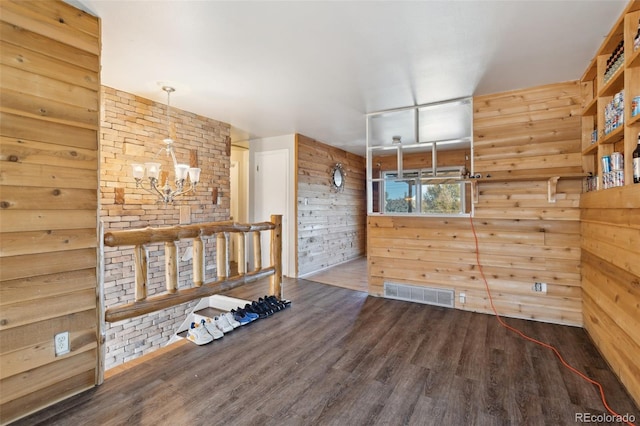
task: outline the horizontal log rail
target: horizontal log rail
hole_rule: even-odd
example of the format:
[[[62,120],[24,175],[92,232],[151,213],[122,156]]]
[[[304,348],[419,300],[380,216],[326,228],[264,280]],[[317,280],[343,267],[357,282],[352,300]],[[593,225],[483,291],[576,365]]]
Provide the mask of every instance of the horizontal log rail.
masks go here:
[[[271,215],[271,221],[252,224],[241,224],[228,221],[166,227],[111,231],[105,233],[103,239],[105,247],[134,246],[135,276],[135,301],[110,307],[105,310],[105,321],[116,322],[216,294],[265,277],[270,277],[270,294],[280,295],[282,280],[282,215]],[[148,254],[145,246],[154,243],[164,243],[166,291],[147,298]],[[176,241],[192,239],[193,287],[178,290],[178,257]],[[216,279],[205,281],[205,248],[201,237],[216,236],[216,255],[217,275]],[[229,233],[243,234],[237,248],[238,274],[230,278],[229,255]],[[261,252],[260,231],[271,231],[270,250],[271,266],[262,268]],[[253,237],[253,251],[254,255],[253,270],[246,272],[245,243],[245,236],[250,233]]]

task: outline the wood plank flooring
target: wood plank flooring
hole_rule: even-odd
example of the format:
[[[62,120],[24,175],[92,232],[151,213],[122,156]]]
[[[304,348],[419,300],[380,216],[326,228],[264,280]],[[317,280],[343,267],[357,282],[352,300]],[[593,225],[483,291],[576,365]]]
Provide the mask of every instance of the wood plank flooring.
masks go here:
[[[562,367],[550,351],[527,342],[500,326],[492,316],[368,296],[364,293],[304,280],[286,280],[285,296],[293,301],[292,307],[230,333],[223,338],[203,347],[184,342],[108,377],[104,384],[17,422],[21,425],[223,425],[575,425],[575,413],[599,414],[605,412],[597,390]],[[593,345],[583,329],[514,319],[505,321],[539,339],[556,345],[569,363],[602,382],[610,406],[620,413],[630,413],[640,420],[640,412]],[[235,289],[227,294],[252,300],[265,294],[269,284],[262,282]]]
[[[368,292],[368,282],[367,257],[362,257],[350,261],[304,277],[307,280],[337,286],[354,290]]]

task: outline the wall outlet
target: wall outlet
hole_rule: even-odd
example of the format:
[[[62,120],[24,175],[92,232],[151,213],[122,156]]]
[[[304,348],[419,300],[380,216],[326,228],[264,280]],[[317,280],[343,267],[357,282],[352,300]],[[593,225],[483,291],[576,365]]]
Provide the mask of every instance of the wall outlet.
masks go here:
[[[539,282],[535,282],[532,288],[533,291],[536,292],[540,292],[546,294],[547,292],[547,283]]]
[[[55,356],[59,356],[70,352],[69,332],[65,331],[57,334],[54,336]]]
[[[466,294],[464,292],[460,292],[462,293],[459,293],[459,301],[462,305],[463,304],[466,302]]]

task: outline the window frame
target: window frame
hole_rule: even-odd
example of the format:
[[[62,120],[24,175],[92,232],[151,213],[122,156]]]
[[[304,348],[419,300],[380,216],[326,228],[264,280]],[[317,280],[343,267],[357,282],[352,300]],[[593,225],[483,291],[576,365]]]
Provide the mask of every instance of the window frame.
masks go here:
[[[469,216],[466,212],[467,205],[466,188],[466,182],[454,176],[449,177],[441,176],[432,176],[434,171],[431,168],[415,169],[404,170],[402,179],[397,177],[399,171],[395,170],[382,171],[379,186],[380,195],[379,198],[379,210],[380,214],[389,215],[427,216]],[[458,184],[460,188],[460,210],[456,213],[426,212],[422,211],[422,189],[425,183],[431,181],[437,184]],[[415,189],[415,198],[416,211],[412,212],[398,212],[386,210],[386,195],[387,181],[409,181],[413,182]],[[438,172],[455,172],[459,174],[463,166],[447,166],[438,168]],[[415,174],[415,176],[408,177],[406,176]],[[394,179],[393,175],[397,176]],[[441,182],[444,180],[448,182]]]
[[[445,101],[380,111],[366,114],[366,170],[367,214],[373,216],[377,215],[466,217],[474,215],[474,184],[470,176],[474,176],[473,151],[473,97],[466,97]],[[448,213],[422,212],[422,184],[418,179],[428,179],[436,182],[449,183],[458,182],[460,186],[460,213]],[[405,173],[409,174],[417,172],[423,177],[411,178],[419,189],[416,195],[416,212],[386,212],[385,175],[396,173],[400,177],[396,180],[403,181]],[[459,167],[439,165],[437,154],[451,150],[465,151],[464,165]],[[431,156],[431,165],[423,168],[404,169],[403,164],[406,155],[412,155],[423,152]],[[421,126],[421,118],[434,124],[434,116],[436,122],[452,123],[447,128],[455,129],[462,126],[459,130],[445,134],[431,133],[426,134]],[[388,157],[395,154],[396,170],[380,168],[380,161],[373,165],[374,157]],[[442,115],[442,111],[438,112],[438,107],[447,110],[458,105],[462,109],[454,110],[453,115]],[[459,170],[458,176],[446,176],[446,171]],[[381,123],[390,123],[381,120],[391,120],[391,127],[381,127]],[[398,131],[398,136],[388,138],[391,131]],[[428,111],[434,111],[427,118]],[[396,120],[387,117],[401,117]],[[399,141],[403,135],[408,138]],[[389,161],[383,161],[388,168]],[[445,139],[449,136],[455,139]]]

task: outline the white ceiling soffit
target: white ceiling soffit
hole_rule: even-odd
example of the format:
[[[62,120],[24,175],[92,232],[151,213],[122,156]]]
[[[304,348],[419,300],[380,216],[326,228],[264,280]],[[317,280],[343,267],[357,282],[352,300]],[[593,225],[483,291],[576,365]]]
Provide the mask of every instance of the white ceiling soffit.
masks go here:
[[[576,1],[267,1],[164,1],[68,0],[102,19],[102,84],[164,103],[163,83],[176,86],[171,106],[232,124],[235,139],[299,133],[361,155],[365,150],[365,113],[468,96],[499,92],[580,78],[604,38],[628,2],[624,0]]]

